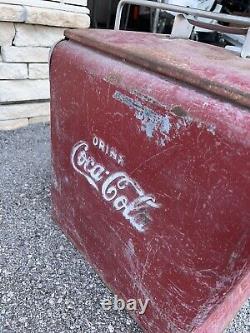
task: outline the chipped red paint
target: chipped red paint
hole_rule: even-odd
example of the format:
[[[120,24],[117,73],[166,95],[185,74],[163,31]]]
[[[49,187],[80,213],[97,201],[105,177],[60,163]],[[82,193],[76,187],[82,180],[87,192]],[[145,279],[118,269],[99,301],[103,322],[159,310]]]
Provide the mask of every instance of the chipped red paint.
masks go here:
[[[75,41],[66,40],[59,43],[54,49],[51,60],[51,123],[52,127],[53,209],[54,218],[77,247],[81,251],[112,290],[125,299],[151,299],[145,316],[133,315],[147,333],[175,333],[180,332],[213,333],[221,332],[249,294],[250,204],[250,165],[249,60],[244,60],[221,49],[188,41],[161,41],[156,45],[156,37],[152,35],[94,30],[66,34]],[[212,64],[213,55],[217,57],[229,57],[233,67],[218,67],[218,61]],[[151,60],[143,64],[138,57],[138,50],[152,50]],[[196,52],[206,55],[211,60],[206,64],[194,59]],[[161,67],[153,66],[155,54],[161,52]],[[185,58],[181,57],[184,43],[188,48]],[[183,81],[174,71],[175,66],[179,74],[183,67]],[[168,60],[171,54],[172,64],[170,74]],[[211,85],[205,89],[205,80],[212,81]],[[187,71],[194,78],[188,82]],[[147,52],[145,59],[151,58]],[[102,41],[98,50],[98,41]]]

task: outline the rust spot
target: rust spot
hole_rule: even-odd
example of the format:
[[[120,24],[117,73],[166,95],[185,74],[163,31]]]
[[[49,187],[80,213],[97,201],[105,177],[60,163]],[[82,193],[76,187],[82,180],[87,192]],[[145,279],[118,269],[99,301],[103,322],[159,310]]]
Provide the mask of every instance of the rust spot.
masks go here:
[[[187,116],[187,112],[180,106],[175,106],[171,108],[171,112],[180,117],[185,117]]]

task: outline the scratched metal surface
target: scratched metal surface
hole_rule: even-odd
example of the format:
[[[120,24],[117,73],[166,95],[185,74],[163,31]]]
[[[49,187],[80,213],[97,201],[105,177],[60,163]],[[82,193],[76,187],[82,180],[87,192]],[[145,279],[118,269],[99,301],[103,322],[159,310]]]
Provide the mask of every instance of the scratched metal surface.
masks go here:
[[[188,40],[181,40],[171,39],[164,35],[122,31],[118,31],[113,34],[106,30],[77,29],[75,30],[68,30],[64,33],[68,38],[110,54],[137,64],[158,73],[177,79],[221,96],[225,97],[243,105],[250,106],[250,59],[243,59],[239,56],[224,49],[209,45]]]
[[[74,42],[65,41],[58,44],[51,59],[52,156],[54,217],[69,237],[96,269],[104,281],[123,298],[150,298],[150,306],[144,316],[134,315],[146,332],[161,333],[191,332],[200,333],[221,332],[246,298],[249,291],[249,281],[250,213],[249,209],[250,169],[250,114],[248,108],[240,106],[145,69],[106,55]]]

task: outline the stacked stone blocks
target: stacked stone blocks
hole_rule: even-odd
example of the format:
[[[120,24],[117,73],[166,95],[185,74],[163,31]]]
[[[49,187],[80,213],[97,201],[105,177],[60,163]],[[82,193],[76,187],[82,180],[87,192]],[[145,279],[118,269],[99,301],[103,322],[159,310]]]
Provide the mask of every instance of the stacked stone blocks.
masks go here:
[[[13,129],[36,122],[45,122],[49,121],[49,101],[50,97],[49,80],[49,70],[48,63],[50,48],[58,41],[63,38],[63,33],[66,28],[85,28],[89,27],[89,18],[86,0],[64,0],[64,3],[59,0],[0,0],[0,45],[1,49],[0,58],[0,130],[6,130]]]

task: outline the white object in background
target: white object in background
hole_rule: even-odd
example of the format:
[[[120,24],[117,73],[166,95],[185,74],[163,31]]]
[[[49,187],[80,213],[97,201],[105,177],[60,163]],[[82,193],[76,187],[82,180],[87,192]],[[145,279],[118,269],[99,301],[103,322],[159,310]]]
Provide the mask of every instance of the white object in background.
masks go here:
[[[203,10],[210,11],[215,2],[215,0],[165,0],[162,2],[169,4],[181,6],[193,8],[197,8]]]
[[[175,18],[171,34],[170,38],[174,39],[178,38],[185,39],[189,39],[192,33],[193,29],[193,25],[190,24],[183,14],[177,14]]]
[[[235,35],[231,34],[223,34],[224,38],[233,45],[232,46],[228,45],[225,48],[232,51],[240,53],[241,57],[244,58],[250,58],[250,27],[246,36]]]
[[[250,56],[250,29],[249,27],[248,33],[246,37],[245,42],[242,49],[241,53],[241,57],[244,58],[249,58]]]

